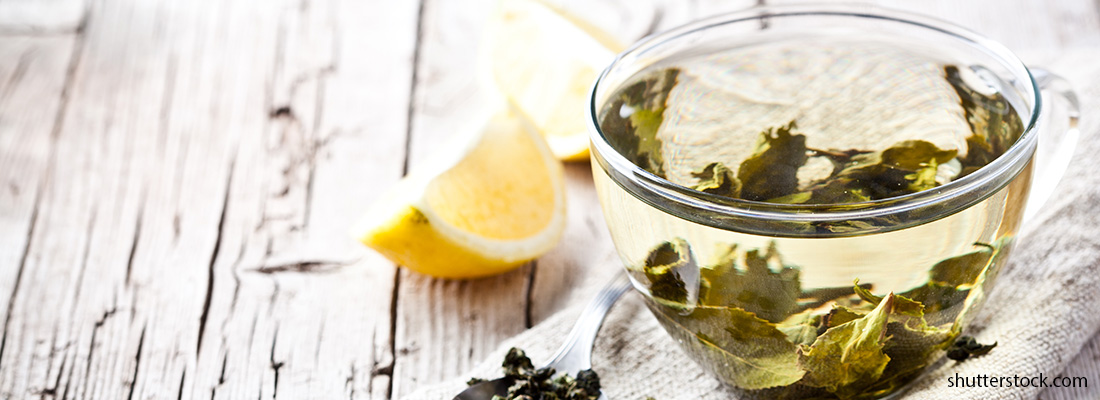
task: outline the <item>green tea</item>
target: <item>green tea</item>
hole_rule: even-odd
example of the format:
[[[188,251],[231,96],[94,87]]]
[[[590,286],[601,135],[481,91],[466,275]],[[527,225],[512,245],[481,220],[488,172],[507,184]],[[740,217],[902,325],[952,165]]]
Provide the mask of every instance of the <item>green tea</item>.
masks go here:
[[[895,391],[944,354],[982,299],[1013,243],[1030,181],[1030,168],[992,195],[962,211],[931,221],[895,221],[904,228],[864,234],[857,231],[842,237],[800,237],[789,232],[753,233],[711,227],[659,210],[628,193],[599,168],[594,168],[596,184],[615,245],[658,320],[697,362],[725,382],[768,398],[877,398]],[[1002,155],[1023,133],[1023,123],[997,82],[986,81],[979,70],[870,43],[818,46],[801,42],[762,48],[741,48],[659,64],[639,72],[610,97],[598,114],[602,133],[612,147],[639,167],[678,185],[725,198],[771,203],[824,205],[838,209],[933,189],[970,174]]]

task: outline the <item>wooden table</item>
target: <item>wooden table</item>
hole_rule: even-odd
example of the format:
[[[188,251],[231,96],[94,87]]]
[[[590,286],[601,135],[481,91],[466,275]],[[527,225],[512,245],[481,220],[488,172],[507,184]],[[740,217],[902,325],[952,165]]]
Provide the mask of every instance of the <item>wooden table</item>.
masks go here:
[[[492,0],[308,1],[0,0],[0,245],[0,399],[320,398],[398,398],[420,386],[459,375],[498,343],[569,305],[584,301],[618,268],[595,200],[588,163],[567,165],[570,215],[566,236],[554,252],[511,273],[475,281],[442,281],[414,274],[361,247],[346,234],[347,227],[378,195],[429,154],[462,115],[473,86],[475,50]],[[1095,1],[893,0],[880,2],[943,17],[989,35],[1020,52],[1100,45],[1100,7]],[[754,1],[649,0],[588,2],[571,0],[566,6],[627,40],[708,14],[750,6]]]

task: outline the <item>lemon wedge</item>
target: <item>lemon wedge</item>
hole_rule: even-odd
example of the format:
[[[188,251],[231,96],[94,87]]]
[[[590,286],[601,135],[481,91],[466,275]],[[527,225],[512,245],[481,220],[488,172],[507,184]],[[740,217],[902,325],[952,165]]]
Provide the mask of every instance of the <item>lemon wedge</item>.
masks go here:
[[[502,106],[493,114],[480,118],[479,123],[459,135],[428,163],[410,173],[371,207],[353,233],[364,243],[398,264],[420,273],[443,278],[472,278],[505,272],[548,251],[559,241],[565,224],[565,198],[562,166],[525,116],[514,107]]]
[[[519,106],[546,139],[553,154],[561,160],[572,161],[588,158],[588,141],[586,131],[585,110],[590,89],[600,71],[608,65],[623,46],[609,35],[574,17],[556,10],[537,0],[502,0],[486,36],[492,74],[500,91]]]

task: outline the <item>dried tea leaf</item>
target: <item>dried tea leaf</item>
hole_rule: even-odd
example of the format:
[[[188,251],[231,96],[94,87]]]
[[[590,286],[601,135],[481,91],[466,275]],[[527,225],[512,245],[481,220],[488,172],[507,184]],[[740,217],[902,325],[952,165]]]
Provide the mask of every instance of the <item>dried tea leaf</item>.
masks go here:
[[[967,336],[961,336],[950,347],[947,353],[947,357],[956,361],[963,361],[972,356],[981,356],[988,353],[997,346],[996,342],[990,345],[983,345],[977,342],[973,337]]]
[[[883,350],[886,342],[886,328],[896,297],[891,293],[870,313],[860,318],[829,329],[816,340],[812,346],[802,346],[799,351],[799,364],[806,372],[803,383],[810,386],[823,388],[843,399],[852,398],[874,384],[881,376],[890,360]]]
[[[649,289],[652,296],[683,305],[689,307],[696,304],[700,279],[700,272],[686,240],[678,238],[671,241],[663,243],[652,250],[647,257],[642,271],[645,278],[649,283]]]
[[[753,155],[741,163],[737,175],[742,184],[741,199],[760,201],[786,196],[798,191],[797,171],[805,164],[808,159],[805,135],[791,133],[796,127],[796,123],[792,120],[788,125],[769,129],[761,133]]]
[[[749,250],[744,254],[743,264],[738,263],[739,259],[733,254],[721,263],[709,268],[702,268],[701,273],[708,289],[700,304],[713,306],[736,307],[741,308],[771,322],[783,321],[797,309],[799,297],[801,293],[798,267],[783,265],[773,242],[766,252],[761,253],[758,249]]]
[[[494,395],[491,400],[597,400],[601,394],[601,389],[598,375],[590,369],[579,371],[576,378],[564,373],[556,375],[556,371],[549,367],[534,369],[530,360],[521,349],[513,347],[508,352],[502,365],[505,376],[511,379],[513,383],[509,387],[506,396]],[[471,386],[485,381],[484,379],[472,378],[466,383]]]
[[[700,364],[715,374],[743,389],[762,389],[790,385],[800,380],[805,372],[799,368],[796,346],[787,340],[787,335],[777,329],[775,325],[739,308],[699,306],[688,315],[679,315],[659,305],[653,308],[658,319],[676,339],[686,344],[686,349]]]
[[[741,187],[741,183],[731,170],[723,164],[719,162],[712,162],[697,172],[692,172],[692,176],[700,180],[692,189],[707,193],[719,195],[734,198],[740,198]]]

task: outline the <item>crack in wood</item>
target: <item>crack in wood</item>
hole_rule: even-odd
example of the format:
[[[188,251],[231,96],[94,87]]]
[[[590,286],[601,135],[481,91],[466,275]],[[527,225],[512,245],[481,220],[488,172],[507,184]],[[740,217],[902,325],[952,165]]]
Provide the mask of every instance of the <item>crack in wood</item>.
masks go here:
[[[416,35],[413,52],[411,77],[409,93],[409,104],[407,109],[406,122],[406,133],[404,146],[405,150],[405,155],[402,167],[402,176],[407,175],[409,171],[411,151],[411,141],[414,123],[414,118],[416,110],[416,95],[418,87],[419,72],[423,40],[425,33],[424,15],[426,6],[424,5],[430,0],[422,0],[418,6],[417,14]]]
[[[538,259],[530,261],[530,267],[528,272],[528,276],[525,297],[525,303],[524,322],[525,328],[530,329],[533,325],[532,317],[533,299],[534,285],[538,263]]]
[[[162,159],[165,159],[167,155],[168,126],[170,126],[170,119],[173,102],[174,94],[175,79],[177,74],[177,59],[174,54],[170,54],[167,63],[165,71],[165,81],[161,101],[161,105],[158,120],[158,151]]]
[[[223,361],[220,372],[219,376],[218,381],[215,385],[210,388],[210,398],[211,400],[215,399],[216,395],[217,389],[225,383],[226,381],[225,375],[227,366],[228,350],[223,354]],[[224,343],[224,337],[223,340]]]
[[[396,350],[396,327],[398,320],[398,297],[401,281],[401,272],[400,268],[395,268],[394,276],[394,280],[392,288],[390,311],[389,338],[388,349],[393,359],[386,374],[392,377],[393,369],[397,357]],[[393,399],[394,379],[389,379],[387,384],[386,395],[386,399]],[[375,368],[372,368],[372,377],[375,376]]]
[[[15,301],[18,294],[34,237],[36,228],[41,198],[42,188],[36,194],[27,233],[27,241],[24,247],[16,274],[15,280],[12,291],[9,297],[3,327],[2,334],[0,334],[0,370],[2,370],[4,355],[7,343],[9,326],[14,309]]]
[[[229,321],[229,316],[235,312],[236,307],[239,297],[241,286],[241,280],[238,268],[241,260],[242,260],[247,247],[247,240],[242,240],[237,256],[236,261],[230,271],[234,282],[234,288],[229,311],[227,314],[226,318],[223,322],[223,328]]]
[[[94,323],[94,328],[102,327],[109,318],[117,313],[117,306],[105,311],[104,312],[100,319],[96,320]]]
[[[353,361],[350,365],[350,372],[349,376],[345,379],[345,386],[348,390],[349,394],[348,396],[349,400],[353,400],[355,397],[355,378],[357,371]]]
[[[218,223],[214,246],[208,266],[208,270],[207,285],[205,294],[205,298],[200,318],[199,330],[196,347],[196,358],[200,355],[205,332],[206,324],[210,309],[213,292],[215,276],[215,265],[219,255],[223,237],[228,206],[231,193],[236,159],[236,155],[230,160],[228,171],[220,218]]]
[[[135,358],[135,364],[133,373],[131,378],[129,392],[126,400],[133,400],[133,397],[137,383],[137,378],[140,371],[142,353],[146,330],[146,326],[143,326],[140,336]]]
[[[62,390],[61,400],[67,399],[68,397],[69,390],[72,384],[73,380],[72,381],[73,371],[77,368],[70,367],[69,371],[66,378],[66,382],[63,392]],[[77,355],[75,351],[72,356],[73,358],[73,362],[75,365],[75,360]]]
[[[184,391],[186,375],[186,370],[185,370],[181,373],[181,377],[179,387],[177,394],[177,400],[182,400]]]
[[[425,35],[425,12],[427,0],[423,0],[418,3],[417,9],[415,37],[413,49],[412,68],[409,89],[409,101],[406,117],[406,132],[404,146],[404,158],[402,162],[402,177],[408,174],[411,155],[411,139],[413,131],[413,125],[416,108],[416,95],[417,91],[422,48]],[[397,357],[396,349],[397,345],[396,328],[398,321],[398,303],[401,284],[401,270],[399,266],[394,271],[389,317],[389,338],[388,349],[393,359],[385,371],[392,378],[393,370]],[[388,379],[385,395],[387,399],[393,399],[396,379]],[[372,378],[375,374],[376,370],[372,367]]]
[[[8,331],[15,302],[21,283],[24,271],[34,237],[40,205],[44,193],[57,161],[57,143],[59,139],[63,121],[69,102],[72,85],[76,71],[82,57],[84,40],[83,29],[87,23],[90,13],[86,9],[77,31],[61,91],[58,109],[54,117],[50,134],[48,162],[39,182],[32,208],[27,236],[27,241],[16,274],[15,282],[7,306],[2,333],[0,333],[0,370],[2,370],[3,358],[7,343]]]
[[[276,326],[273,336],[270,355],[270,367],[273,371],[274,375],[273,383],[274,385],[272,398],[277,397],[279,382],[279,371],[285,364],[284,362],[275,360],[275,354],[278,332],[278,327]]]
[[[61,358],[61,363],[59,367],[57,376],[52,387],[43,390],[43,396],[47,394],[52,397],[56,397],[58,391],[60,387],[61,382],[68,360],[63,354]]]
[[[105,321],[110,315],[110,312],[104,314],[103,318],[95,322],[93,327],[88,349],[88,358],[84,373],[84,383],[80,397],[88,398],[87,391],[91,386],[90,381],[91,383],[90,376],[93,363],[94,365],[96,342],[98,332],[103,325]]]
[[[127,261],[125,277],[125,284],[128,288],[131,284],[131,279],[134,261],[140,238],[142,227],[142,221],[144,213],[145,203],[145,192],[143,190],[135,224],[134,233]]]
[[[320,261],[303,261],[297,262],[258,267],[248,270],[249,271],[268,275],[273,274],[287,272],[310,273],[324,273],[331,272],[351,263],[348,262]]]

